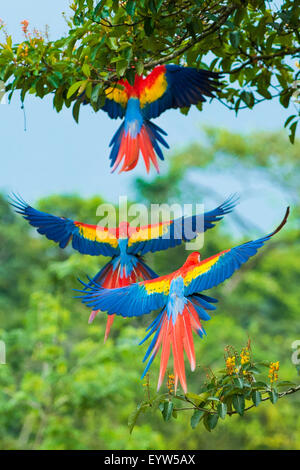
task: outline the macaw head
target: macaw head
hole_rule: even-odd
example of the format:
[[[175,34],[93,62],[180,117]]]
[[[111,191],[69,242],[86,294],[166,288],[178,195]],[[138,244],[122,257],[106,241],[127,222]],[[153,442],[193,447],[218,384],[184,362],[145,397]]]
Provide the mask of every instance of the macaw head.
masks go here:
[[[187,258],[183,266],[183,268],[186,268],[197,265],[199,264],[201,259],[200,257],[200,253],[198,252],[192,252]]]

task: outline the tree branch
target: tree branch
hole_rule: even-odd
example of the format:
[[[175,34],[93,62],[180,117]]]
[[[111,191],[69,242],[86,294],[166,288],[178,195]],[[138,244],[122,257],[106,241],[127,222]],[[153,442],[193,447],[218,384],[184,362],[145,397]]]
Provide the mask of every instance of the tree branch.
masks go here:
[[[279,394],[278,397],[278,398],[282,398],[287,395],[289,395],[295,393],[300,390],[300,385],[296,386],[298,387],[292,387],[286,391]],[[226,413],[230,416],[239,412],[236,411],[231,411]],[[254,404],[244,409],[246,410],[243,411],[247,411],[254,407],[255,405]],[[270,400],[270,396],[264,398],[263,397],[261,401],[265,401]]]
[[[232,12],[237,9],[237,6],[231,6],[224,9],[224,12],[215,23],[211,24],[204,32],[195,39],[193,39],[187,43],[184,47],[170,54],[155,61],[151,61],[145,64],[145,69],[150,69],[174,59],[184,53],[193,46],[201,41],[208,36],[212,34],[220,28],[226,21]]]
[[[219,414],[215,411],[209,410],[205,408],[197,407],[193,402],[188,399],[186,399],[187,402],[193,404],[194,406],[192,407],[174,408],[174,411],[178,411],[193,410],[193,411],[197,410],[201,411],[208,412],[211,414]],[[283,398],[284,396],[293,394],[299,391],[300,391],[300,385],[299,385],[295,387],[292,387],[286,391],[279,394],[278,395],[278,399]],[[228,411],[226,414],[230,416],[238,413],[238,412],[234,410],[232,411]],[[256,406],[253,404],[246,408],[245,408],[244,412],[249,410]],[[270,400],[270,396],[261,399],[261,401],[265,401]]]
[[[223,73],[232,74],[237,73],[245,67],[250,64],[254,62],[266,60],[270,60],[276,57],[283,57],[287,55],[294,55],[300,52],[300,47],[292,49],[285,49],[276,53],[267,55],[259,55],[253,56],[250,58],[239,67],[230,71],[225,71],[221,73]]]

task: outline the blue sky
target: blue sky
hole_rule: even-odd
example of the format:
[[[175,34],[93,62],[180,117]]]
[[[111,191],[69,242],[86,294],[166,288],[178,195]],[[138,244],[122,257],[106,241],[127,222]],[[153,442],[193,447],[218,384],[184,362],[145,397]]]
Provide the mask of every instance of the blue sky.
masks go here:
[[[0,105],[1,135],[1,155],[0,190],[5,192],[16,191],[32,204],[37,198],[55,193],[77,193],[85,197],[98,194],[111,201],[117,201],[120,194],[127,194],[133,196],[133,182],[136,175],[145,175],[143,164],[139,165],[134,174],[110,174],[108,157],[109,155],[108,144],[120,121],[110,120],[106,114],[101,112],[95,113],[89,106],[81,110],[79,125],[74,122],[70,110],[65,109],[59,114],[53,109],[51,97],[41,100],[34,97],[26,98],[25,107],[28,131],[24,132],[24,117],[17,94],[10,104]],[[222,126],[235,131],[247,132],[253,130],[279,130],[290,113],[275,102],[266,102],[259,105],[253,110],[244,110],[237,116],[216,101],[205,106],[203,112],[192,109],[187,117],[176,110],[166,112],[155,122],[168,132],[168,142],[172,150],[187,146],[190,142],[201,140],[201,125],[211,125]],[[36,0],[12,0],[2,5],[0,15],[7,25],[7,30],[13,37],[14,43],[23,40],[20,22],[24,19],[30,20],[30,26],[43,30],[47,23],[50,28],[50,38],[54,39],[67,32],[68,28],[62,16],[63,11],[68,12],[69,0],[53,0],[49,3]],[[270,187],[261,188],[262,183],[258,181],[259,195],[268,196],[268,201],[261,202],[256,198],[244,203],[251,219],[257,218],[257,207],[259,203],[262,210],[259,222],[263,229],[278,219],[278,214],[269,213],[268,207],[273,205],[279,194]],[[219,174],[217,179],[219,191],[226,195],[241,188],[241,183],[233,180],[228,175],[222,178]],[[166,161],[169,153],[165,152]],[[165,164],[160,164],[162,171]],[[155,175],[151,172],[149,179]]]

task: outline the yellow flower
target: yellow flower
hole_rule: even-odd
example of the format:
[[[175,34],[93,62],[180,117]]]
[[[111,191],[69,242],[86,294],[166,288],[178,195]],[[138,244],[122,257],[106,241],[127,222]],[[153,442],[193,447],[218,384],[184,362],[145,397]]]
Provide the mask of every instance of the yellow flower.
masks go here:
[[[167,385],[168,390],[171,395],[174,391],[175,377],[173,374],[169,374],[168,376]]]
[[[226,367],[230,375],[232,375],[232,374],[234,370],[236,365],[235,362],[235,358],[236,360],[235,356],[230,357],[230,355],[226,360]]]
[[[270,379],[271,384],[277,381],[278,379],[278,375],[277,373],[279,369],[279,361],[275,362],[271,362],[269,368],[269,372],[268,376]]]
[[[241,359],[241,363],[242,365],[246,364],[250,362],[250,354],[247,348],[243,348],[240,355]]]

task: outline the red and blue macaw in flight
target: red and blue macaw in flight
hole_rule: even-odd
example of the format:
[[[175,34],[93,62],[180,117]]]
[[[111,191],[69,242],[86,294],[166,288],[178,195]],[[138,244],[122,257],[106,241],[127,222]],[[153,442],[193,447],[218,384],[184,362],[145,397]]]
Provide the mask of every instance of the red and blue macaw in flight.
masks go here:
[[[147,172],[150,170],[150,161],[159,173],[157,155],[162,161],[164,157],[160,146],[169,147],[163,136],[166,132],[149,120],[156,118],[165,111],[172,108],[180,108],[207,101],[204,96],[214,97],[213,92],[217,90],[219,83],[220,73],[171,64],[157,66],[146,78],[136,75],[134,85],[130,85],[127,80],[119,80],[116,87],[109,87],[106,91],[106,99],[102,109],[108,113],[111,119],[124,118],[124,120],[110,142],[111,150],[110,156],[112,171],[116,170],[123,160],[120,172],[132,170],[137,165],[140,152],[143,157]]]
[[[148,333],[141,343],[153,335],[154,336],[143,359],[148,361],[142,377],[146,374],[161,346],[161,355],[158,385],[158,390],[163,381],[172,348],[175,379],[175,384],[177,389],[178,378],[185,393],[187,392],[184,361],[184,350],[190,363],[191,370],[195,370],[196,362],[192,331],[196,333],[201,337],[206,334],[201,322],[211,319],[207,311],[214,310],[217,300],[202,293],[216,286],[228,279],[274,235],[285,225],[289,212],[288,208],[284,218],[276,230],[266,236],[223,251],[202,261],[199,252],[191,253],[182,267],[173,273],[158,278],[137,283],[121,288],[109,290],[101,287],[92,281],[88,284],[83,283],[84,289],[80,297],[87,306],[105,311],[110,315],[116,314],[125,317],[141,316],[160,308],[160,313],[147,329]]]
[[[92,282],[108,289],[126,286],[136,282],[141,279],[146,280],[158,277],[156,273],[144,262],[142,257],[148,252],[154,252],[167,249],[195,239],[199,233],[204,232],[212,227],[227,214],[233,210],[238,201],[237,196],[231,196],[214,210],[189,217],[182,217],[159,223],[140,227],[131,227],[129,223],[121,222],[117,228],[110,228],[87,224],[62,217],[55,216],[35,209],[26,203],[21,197],[13,195],[11,202],[17,213],[21,214],[38,232],[53,241],[59,243],[60,248],[65,248],[70,242],[73,248],[83,254],[95,256],[107,256],[112,259],[97,273]],[[108,336],[114,319],[114,315],[108,315],[104,342]],[[92,322],[100,309],[93,309],[88,322]]]

